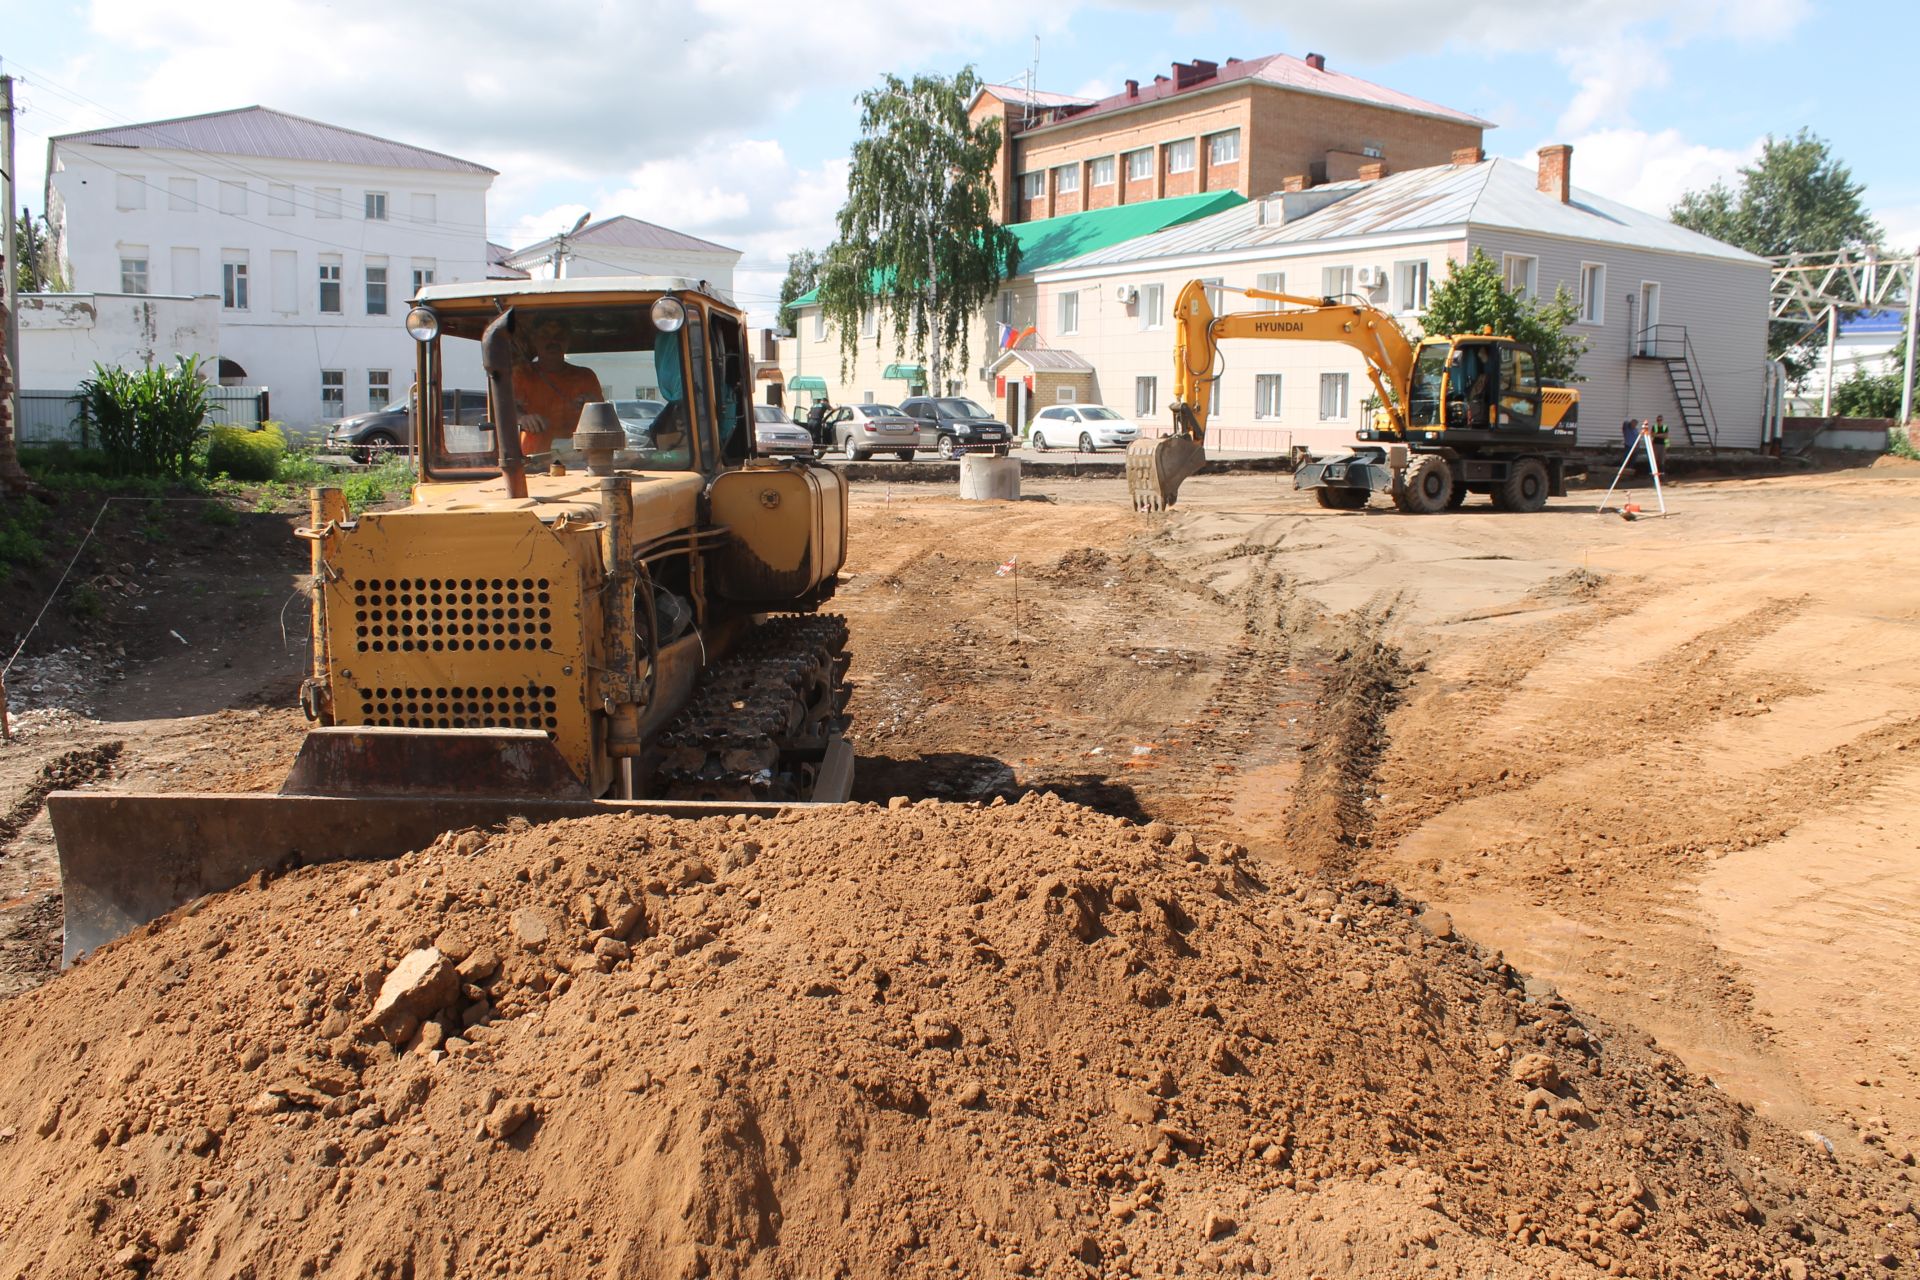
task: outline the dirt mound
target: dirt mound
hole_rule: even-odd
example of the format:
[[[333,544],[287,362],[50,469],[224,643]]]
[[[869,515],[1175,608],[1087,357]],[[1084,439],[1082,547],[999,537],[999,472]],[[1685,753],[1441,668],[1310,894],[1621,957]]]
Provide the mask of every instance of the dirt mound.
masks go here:
[[[1673,1062],[1594,1024],[1384,889],[1303,881],[1157,823],[1137,828],[1045,796],[1010,805],[862,807],[768,821],[608,818],[500,833],[462,832],[394,863],[306,868],[184,909],[0,1010],[0,1037],[14,1047],[0,1090],[0,1274],[749,1276],[1323,1274],[1496,1276],[1865,1274],[1880,1250],[1910,1247],[1914,1223],[1884,1182],[1756,1119]],[[1876,1204],[1884,1239],[1863,1225],[1860,1203]]]

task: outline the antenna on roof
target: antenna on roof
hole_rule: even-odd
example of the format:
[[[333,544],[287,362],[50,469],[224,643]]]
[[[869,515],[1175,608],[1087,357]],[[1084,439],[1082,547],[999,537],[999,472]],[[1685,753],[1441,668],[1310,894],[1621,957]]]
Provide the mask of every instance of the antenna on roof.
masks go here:
[[[1037,74],[1040,46],[1040,39],[1037,32],[1034,37],[1034,51],[1027,77],[1027,92],[1023,110],[1023,128],[1032,126],[1035,111],[1035,102],[1034,95],[1037,91]]]

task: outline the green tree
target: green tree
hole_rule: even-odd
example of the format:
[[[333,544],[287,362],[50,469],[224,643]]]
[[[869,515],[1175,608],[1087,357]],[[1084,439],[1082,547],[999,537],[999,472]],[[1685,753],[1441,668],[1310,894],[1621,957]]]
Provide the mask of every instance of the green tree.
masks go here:
[[[861,138],[853,145],[847,199],[839,214],[839,235],[819,272],[822,311],[840,330],[844,359],[850,361],[856,348],[862,315],[875,310],[882,328],[890,331],[897,351],[910,352],[928,365],[930,388],[944,392],[949,360],[966,367],[968,332],[1007,276],[1017,271],[1019,248],[1013,236],[995,220],[994,172],[1001,140],[998,120],[969,123],[966,108],[981,83],[970,66],[952,78],[922,75],[909,82],[888,74],[880,85],[861,94]]]
[[[1544,303],[1515,294],[1506,287],[1500,267],[1483,250],[1476,248],[1467,264],[1450,260],[1447,278],[1432,289],[1424,321],[1425,332],[1432,335],[1475,333],[1490,327],[1493,333],[1509,335],[1533,347],[1542,377],[1564,381],[1579,381],[1578,362],[1587,349],[1587,338],[1566,332],[1578,315],[1577,304],[1564,285],[1558,287],[1552,300]]]
[[[68,287],[54,252],[51,230],[44,215],[36,217],[24,206],[16,218],[15,241],[16,263],[15,267],[16,291],[21,292],[64,292]]]
[[[1733,187],[1719,181],[1702,191],[1686,193],[1669,211],[1672,222],[1767,258],[1864,249],[1879,243],[1881,232],[1861,201],[1865,186],[1854,181],[1849,168],[1835,159],[1827,142],[1804,129],[1789,139],[1766,138],[1757,161],[1741,169]],[[1812,331],[1801,321],[1775,321],[1769,328],[1768,355],[1782,359],[1796,383],[1807,374],[1825,343],[1824,329]]]
[[[779,306],[776,323],[777,327],[788,332],[793,332],[797,317],[792,303],[794,299],[805,295],[818,287],[820,270],[825,260],[825,255],[812,249],[803,249],[788,256],[788,270],[779,292]]]
[[[1886,372],[1873,374],[1859,368],[1847,379],[1834,388],[1833,409],[1836,416],[1851,417],[1898,419],[1902,406],[1902,380],[1905,369],[1907,344],[1904,336],[1890,354]]]

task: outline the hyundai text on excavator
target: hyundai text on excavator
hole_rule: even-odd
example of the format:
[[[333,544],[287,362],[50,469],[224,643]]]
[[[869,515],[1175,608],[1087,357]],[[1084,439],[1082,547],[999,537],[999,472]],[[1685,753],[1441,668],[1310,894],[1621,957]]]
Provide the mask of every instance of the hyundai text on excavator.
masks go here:
[[[1533,349],[1510,337],[1481,333],[1409,339],[1392,316],[1364,303],[1302,296],[1191,281],[1176,302],[1174,432],[1130,446],[1127,465],[1130,494],[1138,511],[1163,510],[1173,504],[1181,484],[1203,464],[1211,387],[1221,375],[1220,341],[1235,338],[1342,343],[1360,352],[1380,405],[1359,438],[1378,445],[1305,463],[1294,473],[1295,488],[1313,491],[1321,507],[1343,510],[1364,508],[1374,492],[1387,492],[1401,511],[1423,514],[1460,506],[1470,493],[1487,493],[1502,510],[1538,511],[1549,496],[1563,495],[1575,438],[1578,391],[1542,380]],[[1214,314],[1209,290],[1282,304],[1281,309]]]
[[[267,869],[306,862],[396,856],[454,828],[644,809],[699,817],[847,798],[853,757],[844,736],[845,620],[822,613],[844,560],[848,491],[841,475],[807,460],[755,458],[745,315],[705,283],[649,278],[454,283],[422,289],[405,322],[416,344],[414,411],[418,479],[404,508],[351,515],[339,488],[315,489],[302,537],[311,547],[312,662],[300,695],[312,728],[279,794],[56,793],[48,799],[63,871],[67,961],[169,910]],[[443,414],[447,356],[457,344],[478,344],[489,414],[477,427]],[[650,424],[622,423],[609,401],[645,389],[666,403]]]

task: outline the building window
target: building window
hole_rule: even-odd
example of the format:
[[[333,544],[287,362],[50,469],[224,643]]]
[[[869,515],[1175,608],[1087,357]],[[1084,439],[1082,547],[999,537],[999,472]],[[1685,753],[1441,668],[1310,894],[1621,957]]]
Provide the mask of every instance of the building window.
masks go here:
[[[320,187],[314,190],[314,210],[317,218],[340,218],[341,198],[341,189]]]
[[[1286,289],[1286,277],[1284,272],[1259,273],[1256,277],[1256,288],[1267,292],[1284,293]],[[1260,309],[1268,311],[1279,311],[1283,305],[1279,302],[1269,299],[1260,299]]]
[[[1058,194],[1077,194],[1079,190],[1079,167],[1077,163],[1058,167],[1055,171],[1055,189]]]
[[[1321,421],[1346,421],[1349,415],[1349,375],[1345,373],[1322,373],[1320,383],[1320,405],[1319,416]]]
[[[1002,290],[998,296],[997,320],[999,324],[1012,326],[1015,309],[1015,294],[1010,290]]]
[[[813,341],[823,343],[826,339],[826,324],[823,310],[816,310],[812,316],[813,332]]]
[[[143,251],[137,256],[123,256],[120,260],[120,293],[144,295],[149,292],[149,273],[148,259]]]
[[[1530,255],[1504,254],[1503,261],[1506,289],[1516,297],[1532,299],[1537,297],[1537,282],[1538,258]]]
[[[1077,334],[1079,328],[1079,305],[1080,299],[1078,291],[1067,291],[1059,295],[1059,332],[1063,335]]]
[[[387,315],[387,294],[388,272],[387,267],[383,265],[376,266],[370,265],[365,268],[365,289],[366,315]]]
[[[1209,150],[1209,165],[1215,167],[1236,164],[1239,158],[1239,130],[1233,130],[1212,135],[1208,138]]]
[[[1126,153],[1126,174],[1129,181],[1147,180],[1153,176],[1153,151],[1144,149]]]
[[[1037,171],[1021,175],[1021,197],[1029,201],[1041,199],[1045,194],[1046,175],[1044,171]]]
[[[1137,418],[1152,418],[1157,412],[1157,378],[1150,376],[1136,377],[1136,399],[1135,414]]]
[[[222,287],[223,309],[247,311],[250,307],[249,296],[248,262],[244,251],[227,251],[222,265]]]
[[[411,218],[415,223],[432,224],[437,221],[437,196],[433,193],[413,193],[411,197]]]
[[[174,246],[171,252],[171,287],[173,293],[194,296],[199,294],[199,249],[192,247]]]
[[[416,260],[413,264],[411,276],[413,293],[416,295],[424,288],[431,285],[435,282],[435,267],[431,262],[426,263]]]
[[[1070,385],[1062,385],[1056,388],[1056,400],[1060,403],[1073,403],[1076,399],[1076,388]]]
[[[121,174],[116,177],[116,208],[123,211],[145,210],[146,206],[146,183],[142,175]]]
[[[1140,311],[1141,327],[1144,330],[1158,330],[1164,326],[1164,284],[1150,284],[1141,287]]]
[[[342,265],[337,258],[331,261],[322,260],[319,265],[319,301],[318,310],[322,313],[337,314],[342,311],[341,283],[342,277]]]
[[[388,217],[387,192],[367,191],[364,196],[364,215],[366,220],[386,221]]]
[[[878,332],[878,314],[876,309],[867,309],[862,312],[860,326],[860,333],[863,338],[877,338]]]
[[[1429,296],[1429,264],[1424,260],[1416,260],[1395,263],[1394,298],[1399,310],[1406,312],[1424,312],[1428,306]]]
[[[269,202],[268,212],[270,216],[291,216],[294,212],[294,189],[291,184],[271,183],[268,190]]]
[[[1091,163],[1090,186],[1109,186],[1114,184],[1115,176],[1115,164],[1113,156],[1095,158]]]
[[[220,211],[224,214],[244,216],[247,211],[247,184],[243,181],[224,181],[220,182]]]
[[[1581,267],[1579,307],[1579,318],[1581,323],[1593,325],[1603,325],[1604,318],[1605,265],[1595,263],[1583,263]]]
[[[322,414],[322,418],[335,419],[342,417],[344,412],[344,370],[322,370],[320,374]]]
[[[1278,374],[1257,374],[1255,380],[1255,419],[1260,420],[1274,420],[1281,417],[1282,376]]]
[[[383,409],[392,402],[390,370],[369,370],[368,375],[368,402],[370,410],[377,411]]]
[[[1353,268],[1349,266],[1322,268],[1322,296],[1336,298],[1353,293]]]
[[[1168,174],[1179,174],[1191,172],[1195,166],[1195,145],[1193,139],[1186,139],[1168,144]]]
[[[192,177],[169,177],[168,182],[168,207],[170,211],[180,211],[191,212],[197,208],[197,180]]]

